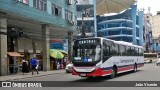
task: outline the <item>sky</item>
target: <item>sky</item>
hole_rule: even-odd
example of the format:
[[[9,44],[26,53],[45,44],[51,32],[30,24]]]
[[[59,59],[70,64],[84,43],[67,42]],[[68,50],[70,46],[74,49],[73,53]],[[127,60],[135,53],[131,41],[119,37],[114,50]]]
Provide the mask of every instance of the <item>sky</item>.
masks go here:
[[[138,9],[143,9],[144,7],[144,12],[147,13],[148,11],[148,7],[150,7],[150,13],[152,13],[152,15],[156,15],[157,11],[160,11],[160,0],[137,0],[137,5]]]

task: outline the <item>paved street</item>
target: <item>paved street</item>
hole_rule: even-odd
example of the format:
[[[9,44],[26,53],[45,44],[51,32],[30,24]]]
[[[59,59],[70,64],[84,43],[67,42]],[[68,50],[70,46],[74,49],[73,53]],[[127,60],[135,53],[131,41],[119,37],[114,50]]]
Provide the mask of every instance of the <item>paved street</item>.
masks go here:
[[[99,80],[95,82],[101,84],[101,83],[104,84],[103,82],[108,81],[160,81],[160,78],[158,78],[160,74],[160,66],[156,66],[154,62],[153,64],[145,64],[145,66],[139,69],[138,72],[135,73],[131,72],[126,73],[118,75],[119,76],[113,79],[108,78],[110,77],[100,78],[88,79],[79,77],[77,76],[72,76],[70,73],[68,74],[64,72],[65,73],[55,74],[51,75],[51,74],[45,76],[37,77],[22,79],[18,79],[18,81],[64,81],[81,82],[85,82],[89,81],[91,82],[97,80]],[[105,88],[108,90],[117,90],[115,89],[124,90],[136,90],[134,89],[143,90],[160,90],[160,88],[159,87],[155,88],[149,87],[151,88],[146,87],[148,88],[141,87],[143,88],[138,87],[130,88],[121,87],[120,89],[120,87],[116,88],[115,86],[115,88],[107,87],[91,87],[89,88],[87,87],[83,89],[84,90],[89,90],[87,89],[96,90],[101,90]],[[71,87],[55,87],[49,88],[49,87],[46,89],[63,90],[76,90],[74,89],[82,90],[82,89],[83,88]],[[5,88],[2,90],[13,90],[13,87],[12,89],[10,88]],[[36,90],[40,89],[42,90],[45,88],[33,88]],[[15,87],[16,90],[20,89],[21,88],[16,89]]]
[[[141,68],[139,68],[138,72],[135,73],[131,72],[125,73],[118,75],[119,76],[113,79],[108,78],[110,77],[100,78],[94,78],[94,80],[97,79],[101,79],[105,81],[160,81],[160,78],[158,78],[160,74],[160,66],[156,66],[154,62],[153,64],[145,64],[145,66]],[[71,73],[68,73],[68,74],[64,72],[65,73],[50,75],[39,77],[30,78],[24,79],[18,79],[23,81],[25,80],[26,81],[86,81],[87,79],[83,77],[73,76],[72,77]]]

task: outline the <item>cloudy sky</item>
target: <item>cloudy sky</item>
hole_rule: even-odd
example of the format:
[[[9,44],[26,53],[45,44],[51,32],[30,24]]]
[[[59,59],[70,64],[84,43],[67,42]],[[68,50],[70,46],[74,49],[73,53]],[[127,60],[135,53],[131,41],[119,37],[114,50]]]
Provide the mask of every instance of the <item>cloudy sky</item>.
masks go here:
[[[138,8],[140,9],[144,8],[145,9],[145,13],[148,12],[148,7],[150,7],[150,12],[154,15],[156,15],[157,11],[160,11],[160,0],[136,0],[138,1],[137,4]]]

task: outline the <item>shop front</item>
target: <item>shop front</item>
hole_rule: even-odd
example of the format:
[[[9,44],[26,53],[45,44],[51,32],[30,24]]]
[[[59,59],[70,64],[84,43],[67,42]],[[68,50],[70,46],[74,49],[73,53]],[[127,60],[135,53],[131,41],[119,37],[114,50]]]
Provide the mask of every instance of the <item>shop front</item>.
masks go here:
[[[66,60],[65,59],[68,53],[63,50],[51,49],[50,52],[50,66],[51,70],[55,70],[64,69],[66,65]]]
[[[51,40],[50,43],[50,66],[51,70],[53,70],[64,69],[65,65],[64,60],[65,55],[69,54],[67,53],[68,51],[68,40],[64,39],[53,39],[55,40]]]
[[[24,56],[17,52],[7,52],[8,57],[7,61],[8,67],[8,72],[9,70],[8,74],[14,74],[20,72],[21,72],[22,58],[23,56],[24,58]]]

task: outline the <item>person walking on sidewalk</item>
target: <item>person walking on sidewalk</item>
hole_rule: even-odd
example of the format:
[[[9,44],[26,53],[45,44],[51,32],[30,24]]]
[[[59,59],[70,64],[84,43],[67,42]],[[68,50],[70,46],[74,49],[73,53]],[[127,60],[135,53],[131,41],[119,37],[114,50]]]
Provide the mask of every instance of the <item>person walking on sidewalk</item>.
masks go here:
[[[22,71],[24,76],[24,73],[28,73],[29,72],[28,67],[28,63],[23,57],[22,64]]]
[[[36,68],[38,64],[37,60],[35,59],[37,58],[32,58],[30,62],[31,66],[32,74],[32,76],[35,70],[37,73],[38,74],[39,74],[38,71],[38,69],[36,69]]]

